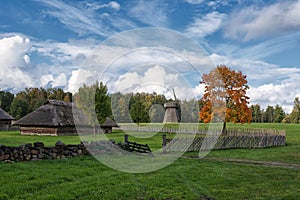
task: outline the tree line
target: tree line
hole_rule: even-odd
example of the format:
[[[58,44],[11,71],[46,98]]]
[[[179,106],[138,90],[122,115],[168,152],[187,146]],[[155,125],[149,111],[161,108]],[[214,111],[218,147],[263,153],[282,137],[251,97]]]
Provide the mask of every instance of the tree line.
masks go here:
[[[11,114],[14,118],[19,119],[42,105],[46,100],[51,99],[62,100],[68,102],[76,101],[79,108],[86,110],[87,115],[90,111],[83,107],[89,105],[89,101],[95,103],[95,106],[87,109],[95,109],[96,116],[95,116],[99,123],[103,123],[106,117],[114,118],[118,122],[133,122],[137,123],[162,122],[164,115],[164,104],[173,99],[167,99],[163,94],[151,93],[131,93],[123,94],[119,92],[114,94],[109,94],[106,85],[101,82],[97,82],[91,86],[83,85],[74,95],[59,88],[51,88],[47,89],[41,88],[27,88],[14,95],[7,91],[0,91],[0,107]],[[300,123],[300,101],[298,97],[294,101],[294,106],[292,112],[288,114],[284,112],[283,108],[279,105],[269,106],[263,110],[259,104],[249,106],[252,116],[251,122],[256,123]],[[193,99],[189,100],[176,100],[178,103],[181,115],[181,122],[205,122],[204,118],[199,117],[199,113],[205,106],[206,99],[197,100]]]
[[[291,113],[288,114],[284,112],[283,108],[277,104],[278,105],[273,106],[269,106],[268,105],[266,109],[261,109],[261,108],[259,104],[253,105],[252,104],[250,108],[252,111],[252,122],[257,123],[300,123],[300,101],[298,97],[296,97],[294,101],[294,105]]]
[[[133,122],[138,124],[141,123],[150,123],[148,122],[160,123],[163,121],[165,109],[164,108],[164,104],[173,99],[167,99],[163,94],[151,93],[129,93],[123,94],[119,92],[113,94],[109,94],[106,86],[101,82],[96,82],[95,84],[87,86],[88,85],[83,85],[74,96],[74,100],[77,107],[84,112],[89,119],[89,122],[93,125],[98,121],[100,124],[104,122],[106,117],[110,117],[120,123],[128,123]],[[179,113],[181,113],[181,122],[197,122],[200,103],[199,105],[197,100],[192,99],[187,101],[176,100],[179,106]],[[90,106],[95,104],[94,108]]]
[[[24,90],[19,92],[15,95],[7,91],[0,91],[0,107],[12,115],[17,120],[21,118],[29,113],[33,111],[45,103],[45,101],[51,99],[62,100],[67,102],[71,102],[72,100],[72,94],[69,92],[64,92],[62,89],[58,88],[51,88],[47,89],[41,88],[25,88]]]

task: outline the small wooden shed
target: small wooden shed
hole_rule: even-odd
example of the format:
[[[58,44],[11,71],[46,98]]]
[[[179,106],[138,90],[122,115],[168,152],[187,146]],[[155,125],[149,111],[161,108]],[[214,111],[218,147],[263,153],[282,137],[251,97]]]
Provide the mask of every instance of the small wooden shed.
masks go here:
[[[20,125],[20,133],[26,135],[51,135],[55,136],[60,135],[73,135],[77,134],[74,122],[72,110],[72,104],[63,101],[55,100],[48,100],[43,105],[14,123],[14,125]]]
[[[14,118],[1,108],[0,109],[0,130],[9,130],[10,126],[11,128],[12,122],[14,119]]]
[[[106,118],[105,122],[102,124],[100,126],[104,133],[112,133],[112,128],[115,127],[119,127],[119,125],[113,120],[109,118]]]

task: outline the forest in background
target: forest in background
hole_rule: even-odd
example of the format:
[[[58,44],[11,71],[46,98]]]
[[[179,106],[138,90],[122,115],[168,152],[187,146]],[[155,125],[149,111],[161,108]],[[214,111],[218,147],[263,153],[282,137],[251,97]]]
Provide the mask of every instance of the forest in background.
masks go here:
[[[42,105],[49,99],[64,100],[62,101],[70,102],[75,101],[84,103],[84,100],[95,97],[95,109],[99,123],[102,123],[107,116],[113,118],[118,122],[133,122],[137,123],[158,122],[162,122],[164,111],[163,105],[172,99],[167,99],[163,94],[149,93],[131,93],[123,94],[119,92],[114,94],[109,94],[105,85],[101,82],[98,82],[90,86],[84,85],[73,96],[71,92],[66,92],[59,88],[51,88],[47,89],[41,88],[27,88],[17,94],[13,94],[7,91],[0,91],[0,107],[17,119],[19,119]],[[291,113],[285,113],[283,109],[280,105],[271,106],[271,105],[264,109],[263,110],[259,104],[249,106],[252,112],[252,123],[300,123],[300,101],[297,96],[294,101],[294,107]],[[189,100],[181,100],[177,99],[176,101],[180,104],[181,122],[195,122],[199,121],[199,111],[203,105],[203,99],[197,100],[193,99]]]

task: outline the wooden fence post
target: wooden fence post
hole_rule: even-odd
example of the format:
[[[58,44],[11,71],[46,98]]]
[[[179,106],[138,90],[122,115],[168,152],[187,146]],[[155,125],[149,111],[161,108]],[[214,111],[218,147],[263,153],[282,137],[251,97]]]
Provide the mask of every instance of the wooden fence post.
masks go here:
[[[166,147],[167,143],[166,138],[166,134],[163,134],[162,137],[162,143],[163,149],[163,153],[166,153]]]
[[[129,135],[125,134],[124,139],[125,143],[128,143],[128,136]]]

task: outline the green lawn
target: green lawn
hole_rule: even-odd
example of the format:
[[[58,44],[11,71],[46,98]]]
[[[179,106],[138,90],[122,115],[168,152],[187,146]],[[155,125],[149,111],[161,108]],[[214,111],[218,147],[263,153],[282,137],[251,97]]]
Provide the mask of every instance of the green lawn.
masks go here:
[[[80,142],[80,138],[77,136],[48,136],[20,135],[19,131],[12,131],[8,132],[0,132],[0,144],[3,144],[9,146],[18,146],[22,144],[37,142],[44,142],[44,144],[48,146],[52,146],[58,141],[62,141],[67,144],[79,144]]]
[[[0,199],[204,199],[208,197],[214,199],[300,199],[300,168],[291,169],[278,166],[270,167],[213,160],[204,160],[184,157],[179,159],[166,168],[154,172],[143,174],[130,174],[114,170],[102,164],[91,156],[57,160],[46,160],[33,162],[13,163],[0,163]],[[232,158],[300,164],[300,125],[290,124],[250,124],[241,127],[286,129],[287,135],[287,146],[262,149],[248,149],[214,150],[208,154],[208,158]],[[38,141],[42,141],[48,145],[52,145],[58,140],[68,143],[76,144],[80,141],[79,137],[73,136],[56,137],[44,136],[22,136],[15,132],[0,132],[0,144],[15,145]],[[145,139],[129,137],[129,140],[147,143],[154,149],[161,148],[161,133],[152,138]],[[107,136],[118,141],[124,141],[124,133],[114,133]],[[186,153],[186,155],[197,155],[197,153]],[[242,126],[232,124],[228,126]]]

